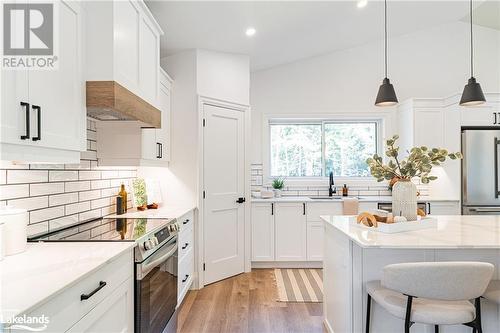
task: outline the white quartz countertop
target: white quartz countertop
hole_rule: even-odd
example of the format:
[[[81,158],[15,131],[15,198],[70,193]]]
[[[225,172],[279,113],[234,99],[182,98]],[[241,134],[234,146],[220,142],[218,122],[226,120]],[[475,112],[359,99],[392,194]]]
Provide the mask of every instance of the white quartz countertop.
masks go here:
[[[271,202],[342,202],[343,197],[339,196],[333,197],[337,199],[329,199],[327,198],[323,199],[317,198],[312,200],[311,197],[303,196],[283,196],[285,197],[277,198],[264,199],[260,198],[252,198],[251,201],[256,203]],[[389,196],[360,196],[359,199],[360,202],[391,202],[393,197]],[[454,199],[434,197],[428,197],[424,196],[418,198],[418,202],[458,202],[458,199]],[[355,197],[347,197],[350,198],[357,198]]]
[[[437,249],[443,248],[456,249],[463,248],[468,249],[472,248],[485,249],[500,249],[500,216],[477,216],[473,215],[463,216],[459,215],[449,216],[436,216],[432,216],[437,219],[437,227],[426,229],[389,234],[374,231],[358,226],[350,224],[347,216],[321,216],[321,219],[325,221],[327,229],[334,228],[346,235],[353,241],[362,247],[369,248],[387,248],[418,249],[422,248]],[[419,223],[417,222],[406,222],[409,223]]]
[[[28,243],[27,250],[22,253],[5,257],[0,263],[0,320],[6,321],[15,316],[25,313],[45,301],[56,295],[65,288],[69,287],[131,248],[135,246],[135,242],[41,242],[39,243]],[[131,256],[131,265],[133,264]]]
[[[143,211],[139,211],[135,209],[131,209],[127,211],[127,213],[120,215],[111,215],[105,217],[107,218],[118,218],[116,217],[125,218],[152,218],[150,219],[159,218],[178,218],[182,216],[192,210],[196,208],[196,207],[188,205],[166,205],[160,207],[157,209],[148,209]]]

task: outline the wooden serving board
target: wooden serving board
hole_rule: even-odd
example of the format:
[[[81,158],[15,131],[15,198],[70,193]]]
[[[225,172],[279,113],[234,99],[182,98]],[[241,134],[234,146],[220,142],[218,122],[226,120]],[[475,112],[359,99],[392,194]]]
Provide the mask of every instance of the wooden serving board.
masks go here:
[[[416,221],[412,221],[400,222],[388,224],[379,222],[377,227],[369,227],[360,222],[359,225],[356,221],[356,216],[349,216],[349,223],[354,226],[364,229],[376,232],[389,233],[397,233],[411,231],[433,228],[437,228],[437,219],[432,217],[425,217],[420,220]]]

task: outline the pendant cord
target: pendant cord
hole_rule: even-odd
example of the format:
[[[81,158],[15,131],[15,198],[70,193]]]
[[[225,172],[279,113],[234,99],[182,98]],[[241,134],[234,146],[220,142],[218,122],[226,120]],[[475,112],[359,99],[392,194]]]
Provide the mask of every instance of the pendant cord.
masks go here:
[[[385,23],[384,30],[385,50],[385,56],[384,54],[385,60],[385,78],[387,78],[387,66],[388,68],[387,53],[388,48],[387,45],[387,6],[387,0],[384,0],[384,19]]]
[[[471,77],[475,76],[474,75],[473,72],[473,15],[472,10],[473,12],[472,5],[472,0],[470,0],[470,45],[471,61],[471,65],[470,63],[471,69]]]

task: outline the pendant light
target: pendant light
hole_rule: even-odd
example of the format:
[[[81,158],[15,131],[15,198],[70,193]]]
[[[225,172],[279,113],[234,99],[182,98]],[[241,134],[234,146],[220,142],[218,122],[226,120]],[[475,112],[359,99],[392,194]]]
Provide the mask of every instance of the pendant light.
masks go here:
[[[470,60],[471,76],[465,86],[462,94],[461,99],[459,104],[462,106],[473,106],[483,104],[486,100],[482,91],[480,84],[476,82],[473,73],[473,21],[472,0],[470,0],[470,53]]]
[[[384,28],[385,34],[384,38],[385,42],[384,47],[385,45],[385,51],[384,55],[385,63],[385,77],[383,80],[382,84],[379,88],[375,103],[375,106],[392,106],[397,104],[398,102],[394,88],[387,76],[387,44],[388,40],[387,35],[387,0],[384,0],[384,18],[385,24]]]

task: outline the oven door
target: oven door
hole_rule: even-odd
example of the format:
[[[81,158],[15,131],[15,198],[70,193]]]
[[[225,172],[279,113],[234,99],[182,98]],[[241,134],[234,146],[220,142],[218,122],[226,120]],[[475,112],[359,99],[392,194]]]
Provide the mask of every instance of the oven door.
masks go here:
[[[176,327],[174,312],[175,312],[177,304],[177,293],[178,277],[177,268],[178,264],[177,237],[176,236],[163,245],[163,246],[142,262],[135,265],[136,280],[135,289],[135,333],[154,333],[163,332],[166,327]]]

